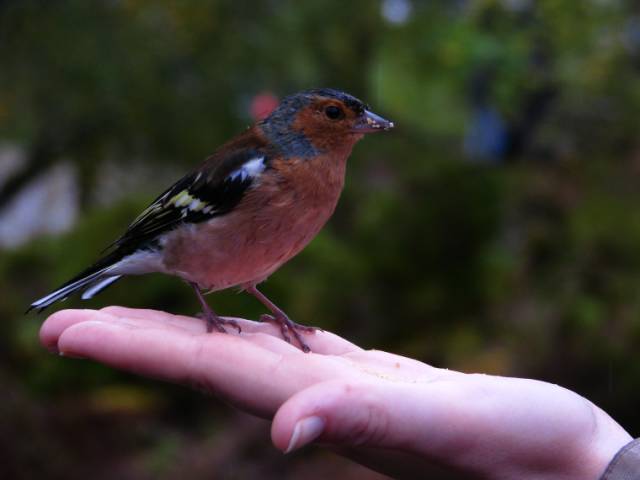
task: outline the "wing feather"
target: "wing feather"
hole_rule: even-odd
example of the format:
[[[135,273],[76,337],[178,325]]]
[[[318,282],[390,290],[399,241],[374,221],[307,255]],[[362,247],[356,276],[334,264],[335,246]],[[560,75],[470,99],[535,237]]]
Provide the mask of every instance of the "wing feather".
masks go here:
[[[254,183],[267,164],[267,159],[264,154],[253,149],[246,149],[228,156],[224,161],[218,163],[217,167],[207,172],[197,171],[186,175],[163,193],[132,222],[124,234],[112,245],[118,249],[130,250],[133,245],[139,247],[183,223],[197,223],[227,213],[240,202],[245,193]]]

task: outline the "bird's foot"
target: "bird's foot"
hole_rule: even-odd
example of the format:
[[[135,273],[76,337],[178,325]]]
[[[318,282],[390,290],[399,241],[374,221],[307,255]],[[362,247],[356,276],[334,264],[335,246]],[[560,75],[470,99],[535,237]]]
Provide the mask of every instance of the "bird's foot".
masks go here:
[[[199,318],[203,318],[206,322],[206,329],[208,333],[212,332],[215,329],[222,333],[227,333],[227,332],[223,325],[229,325],[237,329],[238,333],[241,333],[241,328],[238,323],[234,320],[222,318],[215,313],[207,303],[205,300],[198,284],[194,282],[188,282],[194,290],[202,308],[202,313],[198,315]]]
[[[228,325],[238,330],[238,334],[242,332],[240,325],[234,320],[220,317],[212,311],[209,312],[203,312],[199,314],[198,313],[198,317],[204,319],[206,323],[206,329],[207,333],[211,333],[214,329],[222,333],[228,333],[224,327],[224,325]]]
[[[310,352],[310,348],[303,339],[300,332],[307,333],[314,333],[319,329],[316,327],[301,325],[294,322],[285,315],[274,315],[264,314],[260,316],[260,322],[265,322],[276,323],[280,328],[281,334],[284,340],[289,343],[292,343],[290,334],[294,337],[296,341],[300,346],[301,349],[306,353]]]

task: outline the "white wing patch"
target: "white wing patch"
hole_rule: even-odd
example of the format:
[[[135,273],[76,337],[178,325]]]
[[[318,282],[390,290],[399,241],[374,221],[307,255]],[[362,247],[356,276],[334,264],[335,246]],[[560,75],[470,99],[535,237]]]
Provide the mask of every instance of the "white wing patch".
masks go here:
[[[264,161],[265,157],[261,156],[250,160],[246,162],[239,168],[231,173],[228,178],[233,181],[237,180],[244,181],[250,178],[254,178],[260,175],[264,171],[266,167]]]
[[[202,211],[206,214],[210,213],[213,209],[210,205],[193,195],[186,189],[181,191],[169,200],[168,205],[180,209],[183,217],[187,216],[189,212],[197,212]]]
[[[189,212],[201,212],[208,214],[215,209],[213,207],[190,193],[188,189],[185,189],[176,194],[169,200],[168,204],[173,206],[182,210],[183,217],[186,217]],[[231,181],[239,181],[243,182],[248,179],[252,179],[257,177],[265,170],[266,166],[264,162],[265,156],[260,156],[252,159],[246,162],[239,168],[230,173],[227,179]]]

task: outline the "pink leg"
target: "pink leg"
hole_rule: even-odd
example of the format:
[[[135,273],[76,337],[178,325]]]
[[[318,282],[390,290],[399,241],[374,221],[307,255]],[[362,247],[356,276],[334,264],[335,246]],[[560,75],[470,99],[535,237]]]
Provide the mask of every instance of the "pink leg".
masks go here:
[[[290,332],[305,353],[310,352],[310,348],[303,339],[300,332],[311,333],[315,332],[317,328],[298,324],[289,319],[289,317],[254,286],[246,288],[246,291],[255,297],[272,312],[272,315],[262,315],[260,318],[261,321],[266,321],[273,322],[279,325],[283,339],[291,344],[291,339],[289,335]]]
[[[195,291],[198,299],[201,305],[206,324],[207,332],[212,332],[214,327],[221,333],[227,333],[223,325],[227,324],[237,329],[239,334],[242,330],[236,321],[222,318],[217,315],[209,306],[203,296],[199,287],[196,283],[189,282]]]

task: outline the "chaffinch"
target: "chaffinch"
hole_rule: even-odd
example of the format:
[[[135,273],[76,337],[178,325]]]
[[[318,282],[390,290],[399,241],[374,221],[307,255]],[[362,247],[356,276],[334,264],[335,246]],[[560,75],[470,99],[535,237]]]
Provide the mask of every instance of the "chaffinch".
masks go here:
[[[89,299],[124,276],[160,272],[178,276],[190,284],[194,289],[202,308],[208,331],[225,332],[224,324],[240,329],[234,320],[220,318],[206,303],[203,294],[236,286],[256,297],[272,314],[260,318],[279,324],[283,338],[290,343],[292,335],[304,351],[310,351],[299,332],[313,332],[313,327],[299,326],[257,289],[257,285],[304,248],[316,235],[333,213],[344,184],[346,162],[355,144],[367,133],[390,129],[394,124],[371,112],[365,104],[349,94],[333,89],[306,90],[286,97],[271,114],[222,146],[199,167],[186,175],[163,193],[135,219],[122,236],[111,245],[109,253],[56,290],[32,303],[29,309],[40,311],[75,292],[82,291],[81,299]]]

